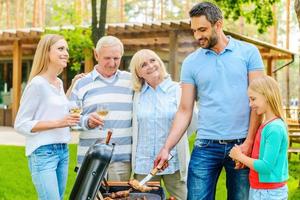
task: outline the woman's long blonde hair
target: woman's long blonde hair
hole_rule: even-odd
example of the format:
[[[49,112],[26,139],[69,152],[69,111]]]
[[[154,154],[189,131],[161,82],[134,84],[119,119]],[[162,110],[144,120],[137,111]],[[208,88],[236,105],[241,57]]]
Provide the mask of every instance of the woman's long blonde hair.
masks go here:
[[[49,55],[50,47],[58,41],[65,38],[63,36],[55,34],[45,34],[47,35],[43,36],[39,42],[34,56],[33,63],[29,77],[28,82],[29,82],[37,75],[46,71],[47,71],[47,69],[49,61]]]
[[[285,122],[285,117],[284,115],[282,99],[280,89],[278,84],[275,79],[269,76],[265,75],[261,77],[259,77],[250,82],[249,89],[262,95],[265,97],[273,113],[278,117],[284,120]]]
[[[137,51],[133,56],[130,63],[130,71],[132,74],[133,90],[137,92],[139,92],[141,89],[145,81],[145,80],[137,75],[138,71],[141,67],[142,65],[145,61],[145,55],[150,55],[152,56],[159,62],[160,66],[160,74],[162,79],[163,79],[168,76],[168,74],[165,66],[163,62],[157,54],[153,51],[149,49],[144,49]]]

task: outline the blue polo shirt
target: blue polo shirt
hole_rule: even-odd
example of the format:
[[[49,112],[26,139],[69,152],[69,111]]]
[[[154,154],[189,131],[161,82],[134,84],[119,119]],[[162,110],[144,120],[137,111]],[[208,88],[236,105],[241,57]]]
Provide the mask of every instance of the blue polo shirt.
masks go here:
[[[211,50],[199,48],[185,59],[182,65],[181,76],[181,82],[187,84],[192,84],[196,87],[197,91],[198,121],[197,128],[197,139],[207,139],[224,140],[246,138],[249,124],[250,110],[247,92],[248,84],[248,73],[252,71],[261,71],[264,67],[262,59],[258,50],[254,45],[229,37],[229,42],[224,50],[219,54]]]

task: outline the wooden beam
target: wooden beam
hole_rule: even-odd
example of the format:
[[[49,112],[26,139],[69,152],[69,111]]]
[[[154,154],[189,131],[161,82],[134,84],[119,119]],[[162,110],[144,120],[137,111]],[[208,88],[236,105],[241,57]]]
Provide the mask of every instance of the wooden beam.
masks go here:
[[[3,82],[7,82],[8,76],[8,63],[6,62],[4,62],[3,67],[3,79],[1,79],[5,81]]]
[[[10,21],[10,0],[6,0],[6,29],[10,29],[11,28]]]
[[[2,19],[2,15],[4,14],[3,9],[4,2],[2,1],[0,1],[0,19],[1,23],[4,19]]]
[[[68,87],[68,75],[67,77],[68,73],[68,69],[70,68],[65,68],[62,72],[61,77],[64,84],[63,83],[64,91],[67,91]]]
[[[13,96],[12,101],[13,99],[12,110],[12,122],[14,122],[19,106],[21,95],[21,82],[22,76],[21,78],[22,72],[22,47],[21,42],[20,40],[16,40],[14,43],[13,48]]]
[[[263,59],[267,59],[272,58],[274,60],[282,60],[287,59],[285,60],[292,59],[292,55],[276,53],[261,53],[261,55]]]
[[[289,109],[290,105],[289,107],[290,103],[290,89],[289,85],[290,81],[289,71],[289,67],[286,67],[285,71],[286,79],[286,95],[285,93],[286,97],[286,108]],[[289,114],[288,112],[286,117],[289,118],[290,116],[290,112]]]
[[[93,59],[93,51],[89,49],[85,49],[84,52],[85,57],[84,66],[84,73],[88,73],[92,71],[94,66]]]
[[[26,65],[26,79],[25,79],[27,83],[30,74],[31,68],[31,61],[27,60]]]
[[[125,5],[125,0],[120,0],[120,21],[122,24],[125,20],[124,19]]]
[[[298,107],[300,111],[300,101],[299,103],[300,99],[300,84],[296,84],[298,85]],[[300,76],[300,62],[297,64],[299,65],[298,68],[298,79]],[[300,118],[300,113],[298,113],[298,121]],[[298,39],[298,44],[300,44],[300,42]],[[300,56],[298,56],[299,58],[300,60]],[[298,80],[299,82],[299,79]]]
[[[2,56],[1,54],[0,59],[0,61],[3,62],[11,62],[12,60],[12,56]],[[22,50],[22,59],[23,61],[30,60],[32,61],[33,59],[33,54],[29,55],[24,55],[24,53]]]
[[[160,19],[163,20],[164,18],[164,1],[162,0],[160,0],[160,6],[161,10],[160,15]]]
[[[159,53],[160,58],[167,61],[169,60],[169,55],[170,55],[169,51],[169,47],[168,47],[165,49],[159,48],[161,47],[150,46],[144,47],[146,46],[132,46],[129,48],[128,49],[126,45],[125,48],[125,52],[124,56],[133,56],[134,52],[135,54],[138,50],[146,48],[155,51],[158,55]],[[178,50],[177,55],[177,61],[180,62],[184,60],[189,53],[179,52]]]
[[[22,42],[22,49],[25,50],[36,50],[37,44],[23,44]],[[12,51],[13,49],[13,44],[8,44],[10,45],[0,45],[0,51]]]
[[[12,51],[4,51],[0,52],[0,60],[7,60],[11,61],[12,59],[13,54]],[[28,58],[33,58],[33,56],[35,52],[34,50],[24,50],[23,48],[22,53],[22,55],[27,57]]]
[[[165,31],[160,30],[162,31],[150,32],[136,32],[126,33],[122,32],[122,31],[117,33],[112,31],[108,32],[108,35],[113,35],[121,39],[127,39],[140,38],[138,39],[149,38],[166,37],[168,37],[168,33],[169,32]],[[132,29],[132,27],[126,27],[126,29]]]
[[[15,1],[15,25],[16,29],[21,28],[23,28],[24,20],[24,0],[17,0],[19,1]]]
[[[264,53],[269,53],[271,49],[270,48],[262,47],[258,47],[259,50],[261,54]]]
[[[141,32],[146,32],[148,31],[144,29],[143,26],[135,24],[134,23],[133,27],[136,31]]]
[[[290,0],[287,0],[286,3],[286,49],[289,49],[289,45],[290,25]],[[286,67],[286,108],[289,109],[290,99],[290,76],[289,67]],[[288,113],[287,116],[288,117],[290,117]]]
[[[39,2],[38,0],[34,0],[34,3],[33,10],[34,8],[33,12],[33,16],[32,27],[37,27],[38,25],[38,16],[39,10],[38,12],[39,8]]]
[[[179,70],[177,58],[178,43],[177,40],[177,32],[175,31],[170,31],[169,34],[169,41],[170,45],[169,50],[169,65],[168,67],[173,79],[176,81],[180,80],[179,79]]]
[[[274,22],[271,28],[271,32],[272,44],[277,45],[277,30],[278,24],[277,20],[274,20]],[[274,3],[272,7],[273,17],[275,19],[277,19],[277,9],[275,4]]]
[[[46,5],[45,0],[41,0],[40,9],[39,13],[40,11],[40,27],[45,27],[45,21],[46,15],[45,17],[46,13]]]
[[[272,57],[271,57],[267,59],[267,75],[272,76],[272,59],[273,61]]]

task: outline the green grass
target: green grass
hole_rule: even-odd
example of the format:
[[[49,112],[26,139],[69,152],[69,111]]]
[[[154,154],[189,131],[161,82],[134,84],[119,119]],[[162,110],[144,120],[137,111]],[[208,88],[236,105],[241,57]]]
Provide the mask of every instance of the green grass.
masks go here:
[[[24,154],[24,147],[8,146],[0,146],[0,189],[0,200],[25,200],[31,200],[37,199],[36,194],[34,187],[32,183],[27,164],[27,160]],[[299,157],[293,154],[290,164],[290,178],[288,182],[289,190],[289,199],[293,200],[300,199],[300,189],[297,188],[299,180],[300,168],[300,164]],[[70,145],[70,160],[68,181],[66,190],[65,199],[68,199],[70,193],[72,189],[75,179],[75,174],[73,171],[76,161],[76,145]],[[225,176],[225,172],[222,172],[218,182],[217,189],[216,199],[221,200],[226,199]],[[192,148],[192,143],[194,140],[194,135],[190,139],[191,141],[190,145]]]
[[[24,147],[8,146],[0,146],[0,156],[1,160],[0,169],[0,200],[31,200],[38,199],[33,185],[31,179],[27,163],[27,159],[24,154],[25,150]],[[69,145],[70,149],[70,163],[69,168],[68,181],[66,191],[65,199],[68,199],[70,193],[72,189],[75,179],[75,173],[73,170],[75,166],[76,162],[76,145]]]

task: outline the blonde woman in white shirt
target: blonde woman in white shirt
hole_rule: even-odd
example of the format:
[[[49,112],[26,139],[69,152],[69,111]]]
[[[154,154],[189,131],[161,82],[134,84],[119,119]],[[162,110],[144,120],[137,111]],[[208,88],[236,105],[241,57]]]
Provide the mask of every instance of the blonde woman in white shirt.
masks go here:
[[[29,167],[31,173],[32,179],[38,194],[38,198],[42,200],[47,199],[55,200],[62,199],[64,193],[67,180],[69,157],[69,153],[67,144],[70,139],[70,133],[69,126],[76,125],[79,121],[79,116],[75,114],[69,114],[68,109],[68,100],[63,89],[63,82],[57,77],[67,65],[68,58],[69,58],[67,41],[62,36],[54,34],[48,34],[41,39],[37,47],[28,83],[21,99],[20,106],[15,122],[15,128],[18,132],[26,137],[26,156],[28,157]]]

